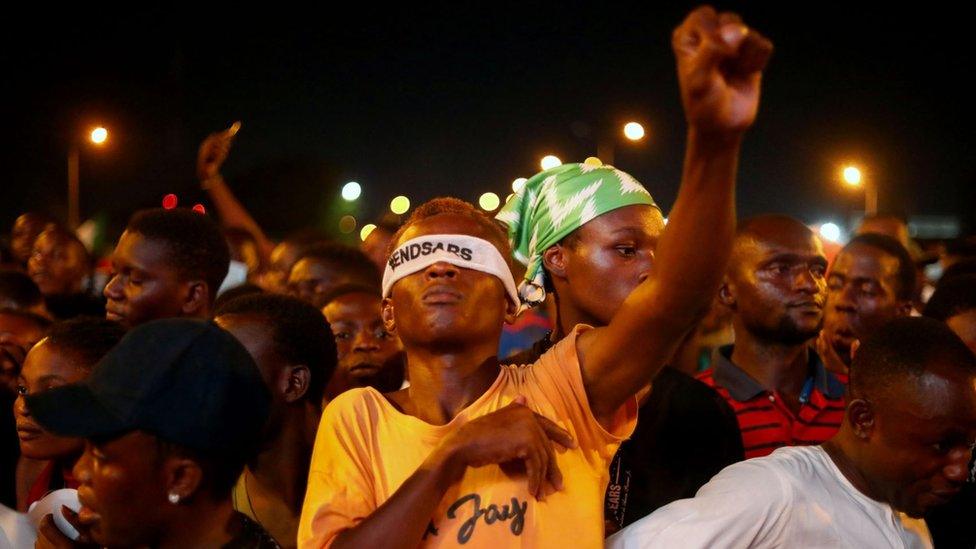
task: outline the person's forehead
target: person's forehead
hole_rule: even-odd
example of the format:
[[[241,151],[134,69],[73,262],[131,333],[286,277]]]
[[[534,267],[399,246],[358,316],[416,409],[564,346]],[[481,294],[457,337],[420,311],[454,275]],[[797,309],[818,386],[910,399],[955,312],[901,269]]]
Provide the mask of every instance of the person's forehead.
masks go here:
[[[936,371],[928,371],[918,377],[905,376],[893,386],[884,400],[887,407],[906,422],[910,420],[916,423],[934,427],[959,426],[965,428],[976,428],[976,377],[971,373],[962,372],[950,365],[941,366],[935,365]]]
[[[124,263],[143,270],[149,271],[165,269],[170,270],[176,270],[177,266],[171,264],[170,257],[171,253],[168,244],[162,240],[149,239],[138,233],[126,231],[120,238],[112,256],[113,261]]]
[[[11,334],[21,338],[25,338],[30,339],[43,333],[44,329],[31,319],[22,317],[17,315],[0,312],[0,334]]]
[[[811,233],[796,231],[785,231],[780,233],[758,234],[749,233],[736,238],[736,255],[754,262],[761,262],[777,256],[793,256],[806,260],[825,258],[822,245],[819,239]]]
[[[655,238],[659,237],[664,228],[663,216],[658,209],[648,205],[631,205],[612,210],[596,217],[580,227],[579,235],[585,239],[595,237],[625,234]]]
[[[469,216],[453,213],[442,213],[421,220],[410,225],[401,235],[397,243],[398,245],[408,240],[422,236],[438,234],[462,234],[487,239],[487,230],[481,223]]]
[[[323,308],[326,316],[330,318],[330,322],[342,320],[349,320],[364,317],[380,317],[381,307],[381,299],[377,296],[364,292],[350,292],[334,299]]]
[[[39,377],[51,374],[53,372],[76,366],[74,357],[69,353],[63,351],[52,345],[48,339],[43,339],[32,347],[25,359],[23,365],[22,372],[25,378]]]
[[[854,244],[841,251],[837,257],[832,271],[850,276],[869,277],[876,278],[895,275],[898,268],[897,259],[883,251],[874,247],[861,244]]]

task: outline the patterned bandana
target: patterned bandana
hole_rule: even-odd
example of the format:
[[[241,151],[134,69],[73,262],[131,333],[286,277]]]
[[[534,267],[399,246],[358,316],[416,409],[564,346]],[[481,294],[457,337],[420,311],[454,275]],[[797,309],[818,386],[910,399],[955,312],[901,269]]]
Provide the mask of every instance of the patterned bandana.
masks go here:
[[[609,165],[603,165],[594,157],[583,163],[565,164],[542,172],[527,180],[524,186],[497,214],[496,219],[506,225],[515,259],[528,267],[519,288],[523,309],[536,305],[545,300],[544,280],[545,274],[541,257],[544,251],[590,220],[612,210],[631,205],[648,205],[659,209],[647,190],[632,176]]]

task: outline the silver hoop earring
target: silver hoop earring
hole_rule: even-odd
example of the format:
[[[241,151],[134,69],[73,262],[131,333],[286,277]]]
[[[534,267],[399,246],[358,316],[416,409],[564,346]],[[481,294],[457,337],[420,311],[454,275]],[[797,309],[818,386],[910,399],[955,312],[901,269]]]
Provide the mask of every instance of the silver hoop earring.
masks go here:
[[[170,503],[174,504],[174,505],[179,503],[180,499],[180,498],[179,494],[170,492],[168,495],[168,499]]]

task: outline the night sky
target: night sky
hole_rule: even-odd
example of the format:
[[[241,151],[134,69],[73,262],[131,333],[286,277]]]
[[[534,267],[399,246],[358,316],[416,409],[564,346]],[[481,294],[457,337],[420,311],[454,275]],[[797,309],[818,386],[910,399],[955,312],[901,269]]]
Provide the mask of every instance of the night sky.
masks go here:
[[[632,119],[645,123],[650,138],[640,145],[618,144],[615,164],[641,180],[666,210],[673,202],[679,181],[684,134],[669,34],[693,4],[658,8],[644,4],[562,4],[532,7],[461,3],[396,10],[337,8],[240,10],[231,13],[82,11],[30,14],[0,38],[6,84],[2,157],[5,177],[0,189],[0,222],[6,229],[18,213],[34,208],[65,218],[65,160],[70,138],[83,140],[94,123],[108,127],[111,141],[103,149],[81,146],[82,211],[85,216],[103,214],[117,227],[137,208],[158,205],[164,193],[177,192],[183,206],[205,199],[194,179],[195,149],[202,138],[238,119],[244,123],[224,174],[261,224],[277,237],[303,225],[328,224],[341,183],[354,179],[364,186],[359,222],[375,220],[396,193],[407,194],[414,202],[449,194],[473,201],[485,190],[506,195],[513,179],[536,173],[540,156],[551,152],[568,162],[596,154],[595,133]],[[742,216],[778,210],[810,222],[843,220],[863,203],[863,195],[840,186],[837,173],[845,161],[858,161],[881,187],[881,210],[912,214],[957,214],[972,224],[976,202],[973,161],[973,51],[968,18],[926,2],[909,8],[829,6],[783,2],[728,5],[775,42],[776,50],[766,75],[759,119],[747,138],[741,162],[738,202]]]

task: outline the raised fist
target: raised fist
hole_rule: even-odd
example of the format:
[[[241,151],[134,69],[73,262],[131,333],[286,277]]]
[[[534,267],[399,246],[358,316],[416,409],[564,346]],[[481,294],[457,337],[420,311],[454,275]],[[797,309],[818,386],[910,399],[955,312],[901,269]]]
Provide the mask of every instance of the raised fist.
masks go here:
[[[772,43],[757,32],[747,27],[737,15],[732,13],[717,13],[710,5],[693,10],[673,33],[672,43],[676,58],[682,102],[689,127],[706,134],[734,135],[745,131],[754,121],[758,108],[762,72],[772,52]]]

